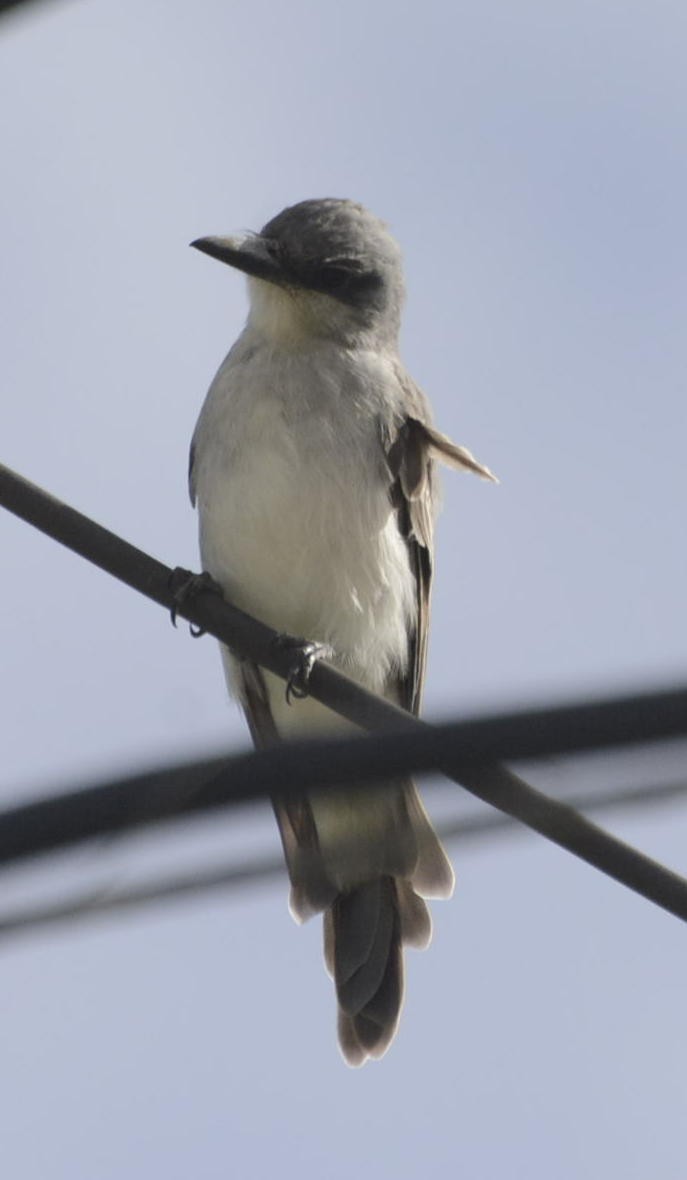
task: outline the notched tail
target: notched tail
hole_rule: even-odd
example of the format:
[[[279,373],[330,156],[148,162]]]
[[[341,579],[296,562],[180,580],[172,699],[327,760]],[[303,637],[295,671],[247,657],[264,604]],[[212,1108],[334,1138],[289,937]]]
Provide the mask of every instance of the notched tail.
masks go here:
[[[431,919],[423,897],[449,897],[455,883],[451,866],[410,779],[378,787],[356,787],[332,797],[318,793],[274,802],[291,878],[290,909],[298,922],[324,910],[325,962],[336,985],[339,1012],[338,1027],[340,1047],[347,1062],[354,1066],[383,1055],[394,1037],[402,1005],[404,988],[403,945],[425,948],[431,939]]]
[[[352,1066],[361,1066],[369,1057],[380,1058],[389,1046],[396,1032],[403,1002],[404,986],[403,944],[425,947],[431,939],[431,921],[426,905],[406,880],[383,877],[339,895],[324,916],[325,962],[335,982],[338,1004],[338,1036],[344,1059]]]

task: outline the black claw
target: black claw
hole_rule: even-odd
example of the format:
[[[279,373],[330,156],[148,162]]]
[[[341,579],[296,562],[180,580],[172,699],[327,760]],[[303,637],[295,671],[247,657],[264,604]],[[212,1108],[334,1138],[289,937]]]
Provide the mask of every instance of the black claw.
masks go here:
[[[200,593],[209,591],[223,596],[222,587],[205,571],[198,574],[176,566],[169,578],[169,585],[173,598],[170,614],[172,624],[176,627],[179,609]],[[191,635],[195,638],[201,637],[205,633],[203,628],[190,622],[189,627]]]
[[[286,683],[285,697],[288,705],[292,704],[294,700],[301,700],[307,698],[308,694],[306,684],[309,679],[311,668],[306,669],[303,665],[297,662],[292,665]]]
[[[287,635],[279,635],[275,641],[278,646],[292,650],[294,654],[294,661],[291,666],[287,677],[285,695],[287,704],[292,704],[293,700],[303,700],[309,695],[309,681],[314,665],[319,659],[332,657],[334,653],[332,648],[328,644],[297,638]]]

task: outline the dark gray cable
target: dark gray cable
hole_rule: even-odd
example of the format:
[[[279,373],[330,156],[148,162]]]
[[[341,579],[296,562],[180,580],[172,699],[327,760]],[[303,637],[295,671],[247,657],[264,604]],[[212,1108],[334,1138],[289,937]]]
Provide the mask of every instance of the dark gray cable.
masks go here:
[[[483,800],[520,821],[683,920],[687,920],[687,881],[604,831],[570,807],[529,786],[496,760],[504,757],[525,759],[673,737],[687,733],[687,692],[686,688],[432,727],[369,692],[328,664],[316,664],[309,685],[313,697],[376,735],[341,741],[291,743],[232,759],[222,771],[192,791],[180,786],[170,794],[160,782],[142,797],[126,782],[38,802],[0,815],[0,864],[103,834],[220,806],[259,795],[334,788],[352,780],[374,780],[401,772],[439,769]],[[175,606],[171,569],[0,465],[0,504],[167,609]],[[228,645],[235,652],[287,678],[292,657],[270,629],[207,590],[177,606],[180,615]]]

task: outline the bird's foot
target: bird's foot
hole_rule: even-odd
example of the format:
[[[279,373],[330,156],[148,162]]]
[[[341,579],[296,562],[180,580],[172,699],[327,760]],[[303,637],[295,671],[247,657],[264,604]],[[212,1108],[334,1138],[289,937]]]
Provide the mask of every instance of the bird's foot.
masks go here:
[[[179,609],[203,592],[210,592],[218,594],[223,597],[222,587],[207,572],[195,573],[177,566],[172,572],[169,581],[169,585],[173,598],[170,614],[172,624],[176,627]],[[202,627],[189,623],[190,634],[196,639],[205,633]]]
[[[305,699],[308,695],[308,686],[313,667],[318,660],[332,658],[334,654],[333,648],[328,644],[283,634],[276,637],[275,644],[292,653],[293,661],[290,667],[286,683],[286,700],[289,705],[295,700]]]

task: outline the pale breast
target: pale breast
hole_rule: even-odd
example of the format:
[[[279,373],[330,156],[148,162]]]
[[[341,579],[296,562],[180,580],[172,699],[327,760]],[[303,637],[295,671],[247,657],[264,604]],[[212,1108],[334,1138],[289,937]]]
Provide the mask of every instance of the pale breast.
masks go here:
[[[243,364],[223,366],[209,394],[196,434],[196,476],[203,566],[223,585],[232,602],[280,630],[329,642],[345,665],[358,672],[371,687],[381,688],[391,672],[403,669],[407,658],[407,630],[415,609],[414,579],[389,498],[389,484],[375,412],[356,391],[356,378],[336,381],[336,366],[323,360],[321,373],[313,363],[279,365],[279,388],[274,388],[274,366],[258,356]]]

